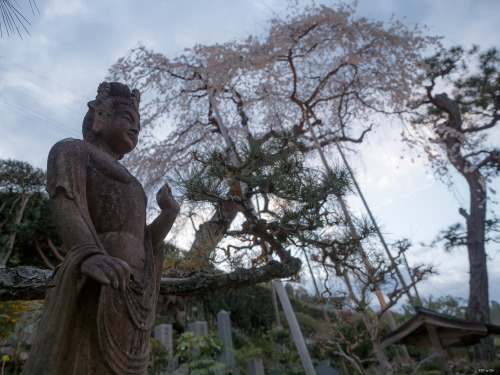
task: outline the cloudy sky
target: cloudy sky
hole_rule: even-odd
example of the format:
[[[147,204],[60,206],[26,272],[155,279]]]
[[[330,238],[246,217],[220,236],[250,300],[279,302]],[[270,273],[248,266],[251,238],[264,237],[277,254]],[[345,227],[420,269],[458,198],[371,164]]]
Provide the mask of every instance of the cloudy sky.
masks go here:
[[[12,158],[26,161],[45,169],[46,157],[51,146],[60,139],[68,137],[80,138],[81,122],[86,111],[86,103],[95,97],[96,88],[106,75],[110,66],[139,43],[171,57],[196,44],[212,44],[262,33],[270,16],[285,10],[286,0],[170,0],[141,2],[132,0],[37,0],[39,13],[32,14],[27,0],[18,0],[23,13],[31,24],[27,27],[30,34],[7,36],[5,28],[0,43],[0,158]],[[451,295],[468,297],[468,263],[465,249],[446,255],[441,249],[421,246],[420,242],[430,242],[439,230],[462,219],[457,208],[468,206],[468,193],[459,177],[451,189],[435,180],[422,159],[410,154],[401,159],[403,149],[396,129],[387,128],[373,133],[358,154],[349,156],[369,203],[389,241],[405,237],[414,243],[408,255],[410,262],[432,262],[440,273],[420,285],[421,295]],[[500,2],[496,0],[359,0],[357,14],[385,21],[393,15],[411,28],[414,24],[427,25],[427,34],[443,36],[444,46],[479,44],[483,49],[499,45],[499,28]],[[500,258],[497,247],[490,247],[489,254],[490,297],[500,302]],[[350,205],[356,210],[360,208],[359,202],[351,198]],[[334,6],[335,1],[316,1]],[[491,204],[490,208],[498,211],[499,204]],[[493,186],[500,191],[498,179]]]

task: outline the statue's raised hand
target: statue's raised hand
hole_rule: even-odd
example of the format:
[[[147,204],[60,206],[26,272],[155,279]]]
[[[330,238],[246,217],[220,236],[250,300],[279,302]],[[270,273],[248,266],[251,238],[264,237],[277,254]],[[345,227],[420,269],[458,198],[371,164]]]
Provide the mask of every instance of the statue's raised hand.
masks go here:
[[[177,213],[179,212],[180,208],[179,204],[177,202],[173,197],[171,189],[168,184],[165,184],[158,192],[156,196],[157,203],[162,211],[171,211]]]
[[[104,285],[110,285],[114,288],[124,291],[130,279],[130,269],[128,264],[124,261],[120,259],[106,255],[102,255],[98,254],[90,257],[83,262],[80,271],[81,273],[94,279]]]

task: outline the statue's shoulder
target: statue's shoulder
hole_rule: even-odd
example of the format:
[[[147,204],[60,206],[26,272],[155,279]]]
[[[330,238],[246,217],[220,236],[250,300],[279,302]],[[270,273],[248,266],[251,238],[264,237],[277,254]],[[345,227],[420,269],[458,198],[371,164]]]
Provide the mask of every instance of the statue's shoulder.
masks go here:
[[[67,138],[57,142],[51,149],[47,161],[47,185],[46,189],[51,197],[55,196],[58,187],[64,188],[67,198],[74,199],[80,192],[80,186],[85,186],[86,173],[88,156],[87,142],[76,139]]]
[[[82,162],[87,158],[88,152],[88,146],[87,142],[78,139],[66,138],[54,144],[51,149],[48,156],[48,168],[51,168],[52,165],[57,165],[59,166],[67,163],[74,164],[74,161],[78,160],[82,160]]]
[[[77,139],[69,138],[61,140],[54,144],[50,150],[50,154],[69,153],[75,155],[88,152],[87,146],[87,142]]]

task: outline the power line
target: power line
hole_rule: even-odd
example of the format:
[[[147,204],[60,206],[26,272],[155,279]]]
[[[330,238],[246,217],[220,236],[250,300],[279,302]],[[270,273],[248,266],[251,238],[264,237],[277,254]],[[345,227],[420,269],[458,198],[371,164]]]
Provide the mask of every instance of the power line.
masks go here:
[[[0,104],[3,104],[4,107],[16,113],[30,118],[36,121],[40,121],[45,123],[50,129],[64,136],[76,136],[77,132],[73,129],[59,122],[49,118],[42,114],[32,109],[22,105],[18,104],[2,95],[0,95]]]
[[[9,59],[4,56],[0,56],[0,59],[4,60],[11,64],[16,66],[21,69],[45,81],[49,83],[65,90],[80,97],[82,100],[86,100],[89,98],[86,98],[77,93],[73,90],[59,83],[54,81],[47,77],[30,69],[19,64]]]
[[[48,100],[59,105],[64,107],[69,110],[75,113],[81,114],[81,103],[77,103],[77,100],[71,99],[68,95],[69,102],[72,106],[67,105],[66,103],[62,103],[54,99],[52,95],[48,95],[46,87],[42,86],[38,83],[33,81],[22,75],[16,72],[12,71],[8,68],[0,64],[0,68],[2,68],[8,72],[12,75],[33,85],[40,91],[44,94],[40,95],[26,89],[22,86],[16,82],[12,82],[15,84],[15,89],[20,90],[44,100]],[[9,83],[5,81],[4,79],[4,83]]]
[[[50,130],[59,135],[66,138],[70,136],[74,137],[75,135],[76,134],[72,132],[70,135],[67,131],[62,131],[51,123],[46,121],[46,120],[38,118],[38,117],[31,114],[29,114],[17,108],[13,108],[11,107],[2,100],[0,98],[0,105],[2,105],[7,108],[20,115],[23,115],[30,119],[34,120],[37,122],[43,122],[46,127],[46,129]]]

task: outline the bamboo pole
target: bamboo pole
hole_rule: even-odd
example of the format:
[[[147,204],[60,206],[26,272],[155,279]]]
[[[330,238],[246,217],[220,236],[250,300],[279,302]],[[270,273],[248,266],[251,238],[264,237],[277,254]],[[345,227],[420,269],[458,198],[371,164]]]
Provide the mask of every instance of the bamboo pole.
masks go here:
[[[353,173],[338,142],[337,141],[336,146],[348,171],[357,191],[372,222],[380,240],[391,262],[401,283],[406,290],[406,293],[411,304],[415,312],[417,312],[415,308],[416,304],[414,299],[410,292],[397,264],[388,247],[377,223],[368,205]]]
[[[281,326],[280,318],[278,309],[275,287],[272,279],[270,282],[269,280],[270,291],[271,289],[272,300],[273,308],[275,316],[276,324],[277,326]]]

